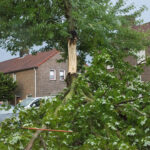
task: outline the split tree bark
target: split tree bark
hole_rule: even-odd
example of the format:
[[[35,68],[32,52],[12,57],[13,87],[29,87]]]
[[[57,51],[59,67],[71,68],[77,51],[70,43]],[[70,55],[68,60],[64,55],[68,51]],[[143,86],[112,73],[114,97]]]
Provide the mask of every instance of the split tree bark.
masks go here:
[[[75,21],[73,17],[72,16],[72,10],[73,10],[70,0],[63,0],[65,13],[65,16],[68,22],[68,33],[70,34],[70,38],[68,40],[68,61],[69,59],[68,64],[68,72],[69,74],[73,74],[77,73],[77,54],[76,50],[77,40],[77,35],[75,25]]]
[[[77,72],[77,61],[76,46],[77,38],[73,39],[69,39],[68,42],[68,70],[67,81],[66,79],[67,83],[67,86],[70,87],[73,81],[77,76],[76,74]],[[35,132],[32,138],[29,142],[28,145],[27,145],[25,150],[31,150],[32,147],[35,141],[39,136],[42,131],[39,131],[39,130]],[[69,97],[67,96],[69,95],[73,92],[71,92],[73,89],[70,91],[69,91],[70,93],[65,97]],[[66,98],[63,99],[66,100]],[[47,128],[45,127],[44,127],[45,129]],[[56,112],[57,114],[57,109]]]
[[[74,40],[70,39],[68,41],[68,72],[71,74],[73,74],[77,72],[77,60],[76,45],[77,39],[72,39]]]

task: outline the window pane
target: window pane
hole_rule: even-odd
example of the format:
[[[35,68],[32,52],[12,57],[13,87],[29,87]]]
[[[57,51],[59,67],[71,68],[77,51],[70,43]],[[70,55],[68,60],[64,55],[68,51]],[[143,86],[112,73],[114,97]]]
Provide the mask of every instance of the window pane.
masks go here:
[[[55,70],[50,70],[50,80],[55,80]]]
[[[60,76],[64,76],[64,72],[62,71],[60,71]]]
[[[50,79],[54,79],[54,76],[50,75]]]
[[[16,74],[13,73],[13,80],[16,81]]]
[[[65,78],[65,70],[60,70],[60,80],[64,80]]]
[[[54,76],[54,71],[52,71],[51,70],[50,75]]]

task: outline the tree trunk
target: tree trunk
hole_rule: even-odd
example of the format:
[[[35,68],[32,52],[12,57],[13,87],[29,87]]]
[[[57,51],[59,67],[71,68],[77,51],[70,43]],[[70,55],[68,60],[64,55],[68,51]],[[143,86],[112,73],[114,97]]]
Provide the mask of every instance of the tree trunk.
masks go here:
[[[71,37],[68,41],[68,73],[66,81],[67,81],[67,87],[70,87],[75,79],[76,79],[77,75],[76,72],[77,74],[77,53],[76,49],[77,45],[77,34],[75,30],[74,24],[74,20],[71,15],[71,10],[72,8],[69,0],[64,0],[64,2],[65,14],[69,24],[68,31],[71,35]],[[38,138],[39,134],[43,131],[36,131],[33,136],[31,140],[29,142],[26,148],[26,150],[31,150],[32,147],[34,143],[34,141]],[[71,96],[74,90],[74,84],[73,87],[69,92],[66,97],[68,97],[63,99],[65,100],[64,101],[69,97],[70,97],[70,94]],[[57,110],[58,110],[57,108],[54,114],[57,114]]]
[[[77,58],[76,47],[77,39],[75,38],[76,39],[71,40],[73,39],[69,39],[68,42],[68,73],[73,74],[75,74],[77,71]]]

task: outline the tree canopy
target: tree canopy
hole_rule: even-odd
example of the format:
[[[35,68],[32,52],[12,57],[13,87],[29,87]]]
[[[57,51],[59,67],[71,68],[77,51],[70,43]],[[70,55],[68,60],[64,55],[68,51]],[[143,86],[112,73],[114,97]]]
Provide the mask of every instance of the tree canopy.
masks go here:
[[[23,49],[31,49],[35,45],[41,45],[44,43],[46,43],[45,49],[49,50],[53,48],[63,51],[67,55],[67,46],[68,38],[72,38],[77,35],[77,48],[79,55],[83,57],[88,54],[92,55],[92,50],[95,49],[99,50],[104,47],[110,48],[121,49],[127,49],[128,45],[132,48],[138,47],[138,49],[142,49],[142,37],[134,36],[136,33],[130,28],[137,23],[133,21],[144,9],[142,6],[141,9],[129,15],[130,10],[132,10],[134,6],[123,7],[124,5],[124,0],[119,0],[114,6],[110,0],[83,0],[81,1],[65,0],[13,0],[0,0],[0,19],[1,23],[0,28],[0,37],[2,42],[0,43],[8,50],[14,52],[19,51]],[[140,43],[132,44],[129,35],[136,41],[138,37],[141,41]],[[129,34],[125,34],[127,31]]]
[[[0,0],[0,18],[2,22],[0,26],[1,39],[10,42],[10,47],[6,46],[10,51],[15,46],[18,51],[16,42],[25,42],[28,48],[46,42],[47,44],[46,48],[49,49],[53,47],[57,48],[67,56],[67,46],[68,40],[77,39],[77,50],[82,59],[89,53],[92,57],[91,66],[85,67],[86,71],[74,79],[69,87],[52,100],[42,104],[38,110],[34,108],[21,111],[18,118],[9,119],[2,123],[0,134],[0,141],[7,144],[9,148],[20,149],[46,149],[79,149],[84,150],[91,149],[95,150],[99,149],[106,150],[110,149],[113,150],[119,149],[120,150],[148,150],[150,147],[150,131],[149,127],[150,121],[150,113],[149,109],[150,105],[149,99],[150,83],[140,81],[139,75],[143,72],[143,66],[147,64],[140,64],[133,66],[125,60],[129,56],[137,58],[136,52],[142,49],[146,49],[149,44],[148,38],[146,34],[134,30],[132,26],[137,24],[137,21],[133,19],[139,16],[143,9],[130,13],[134,6],[125,7],[123,0],[119,0],[114,6],[110,0],[83,0],[81,1],[65,0]],[[21,127],[34,127],[55,129],[68,130],[74,131],[72,133],[40,132],[39,130],[35,135],[34,131],[23,129]],[[108,70],[106,66],[112,66],[113,70]]]

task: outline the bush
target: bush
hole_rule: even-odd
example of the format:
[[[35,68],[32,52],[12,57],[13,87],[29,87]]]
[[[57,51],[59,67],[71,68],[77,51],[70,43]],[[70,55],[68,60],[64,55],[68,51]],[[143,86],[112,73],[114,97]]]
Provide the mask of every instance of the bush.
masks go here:
[[[2,73],[0,73],[0,101],[9,101],[9,102],[13,100],[15,95],[15,90],[17,86],[16,81],[15,83],[13,79],[10,75],[6,74],[6,75]]]

